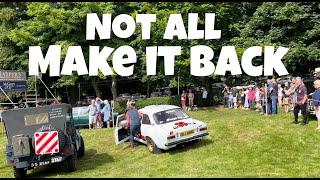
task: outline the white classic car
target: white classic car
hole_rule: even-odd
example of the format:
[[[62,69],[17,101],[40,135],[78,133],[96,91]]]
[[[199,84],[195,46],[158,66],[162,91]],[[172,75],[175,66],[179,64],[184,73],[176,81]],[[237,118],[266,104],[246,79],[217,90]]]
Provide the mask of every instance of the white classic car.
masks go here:
[[[150,105],[138,110],[142,114],[141,125],[141,133],[134,138],[134,140],[147,145],[149,151],[153,153],[159,153],[163,150],[167,150],[179,144],[182,144],[191,141],[200,141],[203,137],[208,135],[208,132],[206,124],[200,121],[194,119],[188,116],[180,107],[171,105]],[[116,144],[120,144],[128,140],[129,136],[129,133],[127,129],[125,129],[126,123],[125,115],[123,114],[117,117],[115,132],[115,140]]]

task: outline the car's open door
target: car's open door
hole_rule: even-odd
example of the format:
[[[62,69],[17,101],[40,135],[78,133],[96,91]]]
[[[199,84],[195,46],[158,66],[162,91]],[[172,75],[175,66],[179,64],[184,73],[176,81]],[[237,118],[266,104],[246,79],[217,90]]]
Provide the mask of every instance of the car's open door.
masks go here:
[[[126,120],[126,119],[124,114],[120,114],[122,115],[118,115],[116,121],[116,125],[114,133],[115,141],[115,142],[117,145],[127,141],[129,140],[129,132],[126,128],[125,130]]]

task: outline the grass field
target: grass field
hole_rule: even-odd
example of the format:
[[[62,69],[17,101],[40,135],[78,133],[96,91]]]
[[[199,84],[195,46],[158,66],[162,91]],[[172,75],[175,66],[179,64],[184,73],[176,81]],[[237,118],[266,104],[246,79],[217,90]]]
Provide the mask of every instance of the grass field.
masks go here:
[[[316,123],[315,119],[311,119],[310,123],[306,126],[297,125],[291,124],[292,120],[292,113],[286,114],[283,112],[276,116],[263,116],[254,111],[231,109],[209,109],[206,111],[201,111],[190,113],[191,116],[207,123],[210,135],[206,137],[203,141],[183,148],[176,148],[161,154],[157,155],[150,154],[145,146],[141,145],[132,151],[127,143],[118,146],[114,144],[113,129],[80,130],[83,135],[86,147],[85,157],[79,160],[77,172],[69,173],[63,170],[63,166],[41,167],[32,171],[28,171],[28,176],[33,177],[141,177],[319,177],[320,169],[320,131],[316,131]],[[6,164],[4,148],[6,144],[6,136],[0,136],[0,177],[13,177],[12,168]]]

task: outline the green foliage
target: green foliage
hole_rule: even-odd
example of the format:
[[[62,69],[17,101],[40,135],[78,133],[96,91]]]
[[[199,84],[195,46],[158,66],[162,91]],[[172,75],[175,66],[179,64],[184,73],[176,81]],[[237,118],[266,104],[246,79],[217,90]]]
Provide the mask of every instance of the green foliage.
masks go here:
[[[197,45],[205,45],[210,47],[215,51],[214,63],[218,60],[220,50],[222,46],[235,45],[240,60],[244,50],[250,46],[264,46],[268,45],[289,47],[290,48],[284,59],[284,63],[290,74],[310,76],[315,64],[320,64],[320,46],[319,42],[320,32],[320,10],[319,3],[313,2],[239,2],[235,3],[219,2],[186,2],[182,3],[172,2],[90,2],[69,2],[47,3],[32,2],[28,3],[0,3],[0,69],[26,70],[28,66],[28,46],[42,46],[44,55],[49,45],[62,45],[61,61],[63,60],[69,46],[78,45],[82,47],[85,59],[88,60],[88,49],[89,45],[106,46],[116,48],[123,45],[130,45],[135,49],[138,57],[134,72],[133,78],[139,79],[144,83],[148,83],[148,88],[151,92],[157,87],[170,86],[177,87],[177,77],[180,76],[180,86],[200,85],[210,87],[212,83],[221,81],[221,76],[197,77],[190,75],[190,47]],[[134,18],[137,13],[155,13],[158,20],[151,25],[151,39],[145,41],[141,37],[141,25],[137,24],[135,33],[132,37],[125,39],[117,38],[113,33],[110,40],[101,40],[87,41],[85,37],[86,33],[86,13],[96,13],[101,17],[103,13],[112,13],[113,17],[120,14],[131,14]],[[215,29],[221,30],[222,34],[220,40],[180,40],[176,38],[169,40],[163,39],[169,15],[175,13],[181,13],[187,29],[188,13],[199,13],[199,29],[204,29],[204,14],[209,12],[216,13]],[[182,46],[182,54],[175,60],[175,76],[165,76],[162,57],[158,59],[156,76],[146,76],[146,59],[145,46]],[[60,87],[74,85],[79,82],[95,83],[100,79],[111,80],[111,76],[105,77],[100,72],[98,77],[85,76],[81,79],[76,75],[67,78],[62,76],[56,81],[52,81],[51,77],[46,76],[42,79],[50,86]],[[255,80],[256,78],[243,75],[237,80],[242,81]],[[238,77],[226,75],[226,82],[238,83],[234,79]],[[256,58],[253,63],[262,64],[262,58]],[[106,59],[109,63],[111,58]]]

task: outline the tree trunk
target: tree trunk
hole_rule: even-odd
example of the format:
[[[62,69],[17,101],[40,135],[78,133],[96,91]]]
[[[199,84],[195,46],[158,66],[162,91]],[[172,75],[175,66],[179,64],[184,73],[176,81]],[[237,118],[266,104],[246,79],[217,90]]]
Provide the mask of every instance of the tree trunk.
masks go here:
[[[97,82],[97,78],[96,77],[92,77],[92,81],[91,82],[94,89],[97,97],[101,97],[101,92],[98,86]]]
[[[151,81],[147,80],[147,97],[150,97],[150,82]]]
[[[112,75],[112,84],[111,88],[113,100],[116,100],[117,94],[117,79],[115,74],[113,77]]]
[[[67,86],[65,86],[66,92],[67,94],[68,104],[70,104],[70,96],[69,95]]]

